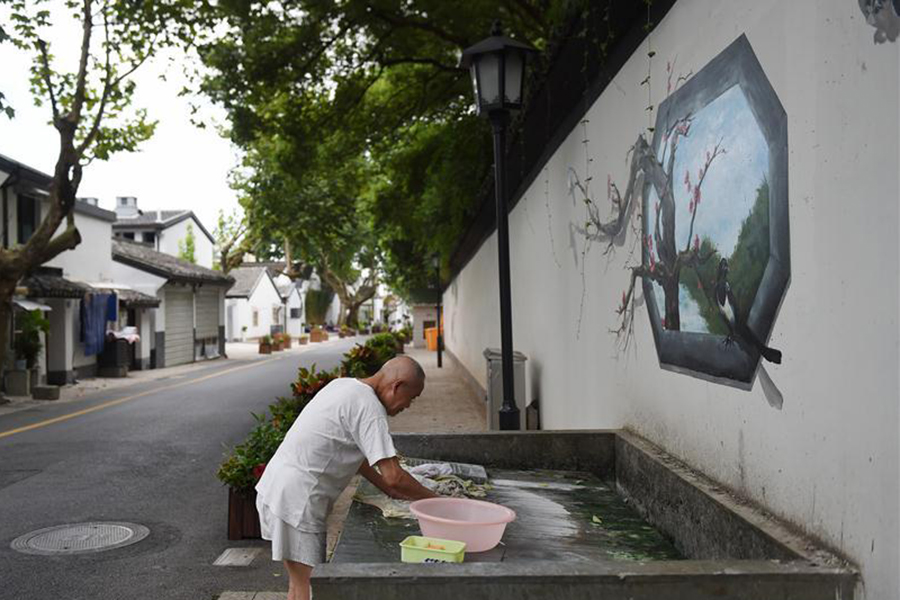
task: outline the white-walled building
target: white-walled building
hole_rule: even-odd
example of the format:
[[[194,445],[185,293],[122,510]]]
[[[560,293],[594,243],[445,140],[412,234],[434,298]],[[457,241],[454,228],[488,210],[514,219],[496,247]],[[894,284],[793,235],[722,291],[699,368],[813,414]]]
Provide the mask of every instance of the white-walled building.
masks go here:
[[[113,293],[117,296],[115,321],[98,324],[102,329],[93,336],[102,338],[107,329],[117,330],[127,326],[134,326],[142,339],[129,347],[129,367],[133,369],[149,369],[155,308],[159,303],[155,296],[143,294],[131,287],[128,282],[115,277],[111,249],[112,225],[116,215],[87,201],[77,200],[73,209],[75,224],[83,240],[74,249],[62,252],[20,283],[29,297],[44,305],[50,325],[43,354],[37,365],[42,376],[50,384],[66,384],[78,378],[96,376],[98,368],[98,354],[91,351],[86,339],[81,317],[82,307]],[[9,247],[25,243],[37,228],[49,209],[48,191],[51,180],[50,176],[9,158],[0,156],[0,196],[2,215],[3,247]],[[56,233],[61,233],[66,227],[65,221]]]
[[[297,337],[303,334],[305,319],[303,296],[301,291],[303,288],[303,284],[299,284],[292,281],[287,277],[283,275],[279,275],[275,280],[282,301],[283,307],[281,315],[282,321],[283,332],[293,337]]]
[[[114,274],[117,278],[131,282],[133,289],[156,296],[161,301],[155,319],[152,367],[173,366],[224,355],[225,331],[225,294],[234,282],[232,278],[221,273],[151,249],[148,245],[119,239],[112,242],[112,254],[114,262]]]
[[[608,61],[560,60],[550,68],[554,81],[585,82],[583,91],[537,86],[533,106],[552,107],[522,114],[528,153],[510,143],[509,247],[514,345],[528,357],[528,402],[539,401],[541,426],[548,429],[628,429],[657,445],[747,503],[757,505],[836,551],[861,570],[854,599],[877,600],[900,597],[900,454],[898,450],[900,259],[900,10],[896,2],[864,2],[691,0],[675,2],[647,29],[618,30]],[[497,234],[488,218],[454,257],[452,281],[444,293],[446,348],[482,386],[486,386],[485,347],[500,347]],[[615,212],[633,183],[633,207],[618,230]],[[730,298],[753,277],[760,282],[743,306]],[[671,265],[683,261],[682,280],[671,282]],[[668,235],[658,219],[680,236],[672,247]],[[744,250],[753,242],[759,262]]]
[[[226,307],[226,338],[231,341],[255,340],[280,331],[283,326],[283,317],[284,307],[281,294],[267,267],[248,264],[231,270],[229,274],[235,281],[235,285],[227,292]]]
[[[115,211],[117,218],[112,227],[116,238],[142,243],[157,251],[174,256],[180,256],[180,244],[184,244],[191,234],[194,239],[194,263],[207,268],[213,268],[215,239],[191,210],[155,210],[141,211],[137,205],[137,197],[117,197]]]
[[[437,308],[436,304],[417,303],[412,305],[413,345],[416,348],[425,348],[427,344],[425,330],[429,328],[433,328],[437,326]]]

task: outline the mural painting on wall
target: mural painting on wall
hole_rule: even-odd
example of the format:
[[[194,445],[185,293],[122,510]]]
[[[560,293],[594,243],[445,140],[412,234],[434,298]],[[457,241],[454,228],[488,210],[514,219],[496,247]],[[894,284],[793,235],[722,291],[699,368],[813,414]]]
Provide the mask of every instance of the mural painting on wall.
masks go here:
[[[608,250],[623,241],[629,222],[640,241],[640,264],[627,264],[632,274],[618,309],[620,326],[616,333],[627,343],[633,332],[636,284],[640,280],[660,362],[662,367],[745,389],[751,388],[760,359],[780,364],[782,353],[766,344],[790,275],[788,225],[786,114],[744,35],[692,77],[674,79],[672,63],[668,67],[668,96],[659,107],[650,143],[641,134],[630,151],[630,175],[624,196],[610,178],[607,191],[615,217],[604,223],[595,204],[588,203],[589,221],[580,232],[588,238],[606,242]]]
[[[887,42],[895,42],[900,34],[900,0],[858,0],[859,6],[869,25],[875,28],[873,39],[876,44]]]

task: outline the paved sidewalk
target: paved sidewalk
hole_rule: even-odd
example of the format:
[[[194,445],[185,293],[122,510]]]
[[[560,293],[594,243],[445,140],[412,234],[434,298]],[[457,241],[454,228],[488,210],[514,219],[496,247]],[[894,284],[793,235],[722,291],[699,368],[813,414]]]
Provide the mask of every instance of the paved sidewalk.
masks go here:
[[[486,430],[486,407],[484,401],[476,395],[466,381],[465,375],[451,358],[444,357],[442,368],[437,369],[435,352],[407,347],[405,352],[421,364],[426,374],[426,385],[422,395],[413,402],[410,408],[399,415],[390,419],[391,432],[440,433],[473,432]],[[328,519],[327,554],[330,558],[338,541],[358,483],[357,476],[338,499]],[[219,596],[219,600],[283,600],[287,598],[287,593],[267,592],[240,592],[228,591]],[[256,560],[271,561],[271,548],[267,547]]]

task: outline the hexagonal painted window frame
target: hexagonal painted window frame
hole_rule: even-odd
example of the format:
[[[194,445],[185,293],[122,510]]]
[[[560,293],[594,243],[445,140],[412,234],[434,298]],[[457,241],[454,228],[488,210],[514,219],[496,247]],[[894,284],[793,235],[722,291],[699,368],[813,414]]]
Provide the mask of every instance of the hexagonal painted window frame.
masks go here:
[[[671,123],[689,114],[695,114],[735,85],[740,85],[768,146],[769,154],[768,176],[769,186],[769,258],[748,316],[747,324],[761,341],[768,341],[790,281],[790,265],[787,115],[745,35],[741,36],[659,105],[652,144],[654,156],[658,155],[664,125],[660,119],[669,118]],[[652,330],[661,368],[748,390],[752,387],[760,361],[760,353],[739,343],[726,344],[724,336],[704,333],[668,330],[662,327],[660,312],[652,283],[646,276],[642,282]],[[644,210],[642,227],[645,235],[651,228],[649,211]],[[645,267],[649,266],[648,248],[644,247],[642,260]],[[648,197],[651,184],[645,181],[644,198]]]

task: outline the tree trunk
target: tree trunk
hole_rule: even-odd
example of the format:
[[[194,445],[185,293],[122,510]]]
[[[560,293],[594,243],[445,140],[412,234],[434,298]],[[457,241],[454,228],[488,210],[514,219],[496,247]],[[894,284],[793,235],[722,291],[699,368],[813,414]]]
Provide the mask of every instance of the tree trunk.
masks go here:
[[[12,300],[15,289],[15,281],[11,285],[9,281],[0,281],[0,383],[5,389],[5,373],[8,356],[8,348],[10,345],[10,323],[13,311],[12,308]]]
[[[662,287],[664,291],[665,319],[665,328],[670,330],[679,331],[680,327],[679,285],[680,273],[680,269],[676,269],[672,276],[667,276]]]

